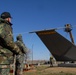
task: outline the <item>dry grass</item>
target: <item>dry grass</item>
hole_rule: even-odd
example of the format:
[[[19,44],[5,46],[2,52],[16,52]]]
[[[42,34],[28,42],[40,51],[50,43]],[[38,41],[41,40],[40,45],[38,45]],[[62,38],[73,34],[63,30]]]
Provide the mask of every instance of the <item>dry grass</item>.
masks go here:
[[[24,71],[24,75],[76,75],[76,68],[71,67],[73,68],[69,67],[50,67],[47,65],[48,66],[41,65],[43,66],[37,66],[33,69],[28,71]]]

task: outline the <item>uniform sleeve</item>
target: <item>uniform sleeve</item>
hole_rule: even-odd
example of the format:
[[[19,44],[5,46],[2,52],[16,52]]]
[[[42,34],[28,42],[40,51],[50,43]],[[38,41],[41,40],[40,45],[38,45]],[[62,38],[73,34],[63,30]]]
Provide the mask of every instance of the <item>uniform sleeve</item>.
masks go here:
[[[17,54],[21,54],[21,52],[18,46],[12,41],[8,42],[7,43],[7,48],[11,50],[12,52]]]
[[[0,37],[1,43],[3,46],[4,47],[8,49],[14,53],[17,54],[21,54],[21,52],[18,46],[14,43],[12,34],[11,30],[12,31],[10,26],[4,25],[5,24],[1,25],[0,26]]]
[[[23,54],[24,52],[26,55],[27,51],[27,48],[26,47],[22,42],[18,41],[16,43],[19,47]]]

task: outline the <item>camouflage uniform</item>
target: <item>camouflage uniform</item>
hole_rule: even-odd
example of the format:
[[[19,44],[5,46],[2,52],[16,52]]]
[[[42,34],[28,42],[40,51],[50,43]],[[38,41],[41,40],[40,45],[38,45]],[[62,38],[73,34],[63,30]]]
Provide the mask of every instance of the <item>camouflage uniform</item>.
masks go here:
[[[27,48],[26,48],[24,43],[23,42],[21,34],[20,34],[16,37],[17,39],[17,41],[15,42],[19,47],[22,53],[22,55],[17,55],[16,58],[16,68],[15,75],[23,75],[23,70],[24,62],[23,64],[24,60],[24,54],[26,54]]]
[[[57,65],[56,60],[52,55],[50,58],[50,67],[58,66]]]
[[[1,18],[0,19],[0,75],[10,75],[9,70],[10,72],[10,64],[12,63],[13,59],[13,54],[21,54],[19,47],[15,44],[13,39],[12,32],[12,24],[5,20]]]
[[[54,67],[53,66],[53,57],[51,55],[50,60],[50,66]]]

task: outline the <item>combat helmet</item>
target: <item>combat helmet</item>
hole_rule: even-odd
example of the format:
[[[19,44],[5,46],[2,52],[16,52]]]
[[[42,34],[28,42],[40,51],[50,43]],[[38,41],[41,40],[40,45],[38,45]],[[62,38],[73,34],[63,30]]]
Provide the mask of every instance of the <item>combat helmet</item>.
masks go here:
[[[10,13],[8,12],[3,12],[1,15],[2,20],[3,19],[8,18],[12,18]]]
[[[22,35],[20,34],[15,38],[18,40],[22,42],[23,42],[22,37]]]

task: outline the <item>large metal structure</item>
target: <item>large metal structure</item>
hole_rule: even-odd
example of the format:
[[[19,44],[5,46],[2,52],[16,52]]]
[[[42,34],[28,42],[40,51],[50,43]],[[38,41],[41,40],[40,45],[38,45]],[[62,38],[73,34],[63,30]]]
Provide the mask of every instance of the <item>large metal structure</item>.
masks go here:
[[[67,24],[65,28],[65,31],[68,32],[69,32],[71,39],[72,42],[71,42],[60,34],[56,31],[56,29],[47,30],[35,31],[35,32],[39,37],[45,45],[55,58],[57,61],[76,61],[76,46],[74,44],[74,40],[72,36],[71,29],[72,31],[71,27],[68,27],[71,25]]]

